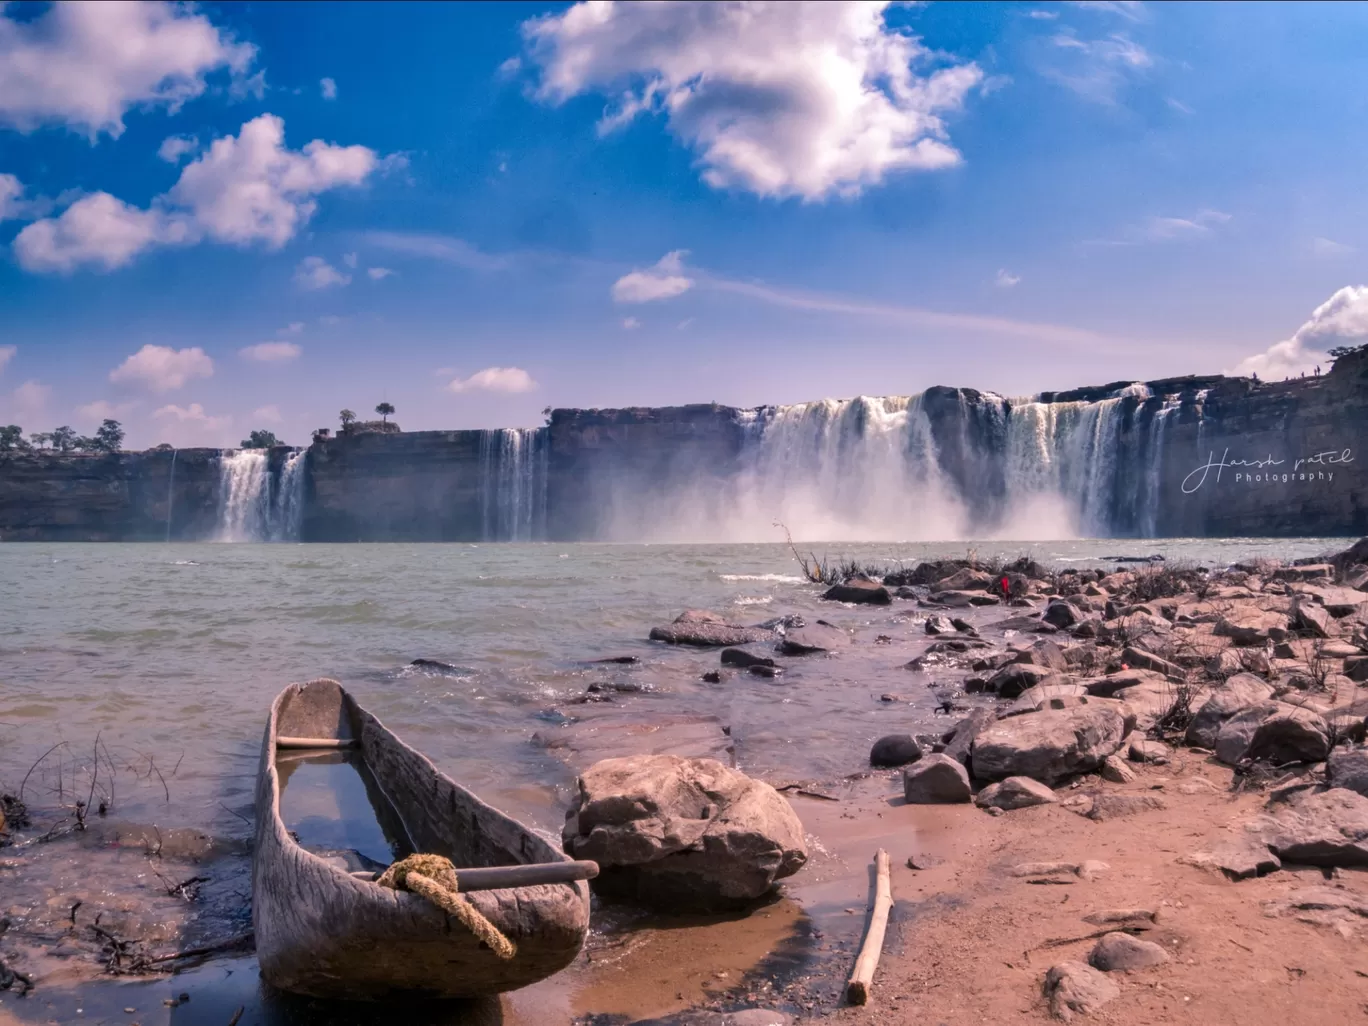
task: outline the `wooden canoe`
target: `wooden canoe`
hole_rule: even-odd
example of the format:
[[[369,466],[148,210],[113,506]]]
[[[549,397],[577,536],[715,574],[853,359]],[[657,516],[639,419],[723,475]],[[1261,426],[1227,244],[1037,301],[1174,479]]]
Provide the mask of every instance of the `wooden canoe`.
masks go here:
[[[256,792],[256,831],[253,858],[253,910],[256,949],[263,978],[277,988],[316,997],[367,1000],[396,997],[464,998],[514,990],[567,968],[581,950],[589,925],[589,891],[585,880],[483,889],[460,873],[464,869],[505,880],[574,876],[579,865],[529,828],[489,806],[436,769],[428,759],[402,742],[333,680],[321,679],[288,686],[274,701],[265,732]],[[280,817],[281,782],[276,753],[296,757],[310,739],[332,741],[331,748],[355,748],[416,852],[446,856],[455,865],[464,896],[517,947],[513,959],[503,961],[462,924],[417,894],[378,886],[369,876],[303,849]]]

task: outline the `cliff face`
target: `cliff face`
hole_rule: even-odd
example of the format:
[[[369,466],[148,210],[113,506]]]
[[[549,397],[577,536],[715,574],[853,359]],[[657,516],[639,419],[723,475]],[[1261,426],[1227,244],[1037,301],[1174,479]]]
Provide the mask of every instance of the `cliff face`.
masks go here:
[[[935,464],[896,493],[889,515],[922,501],[928,473],[967,509],[963,533],[981,536],[996,531],[1030,498],[1049,489],[1080,510],[1084,532],[1120,536],[1348,535],[1368,533],[1368,484],[1360,465],[1368,433],[1368,354],[1343,358],[1328,376],[1272,384],[1216,377],[1168,379],[1139,388],[1126,382],[1043,395],[1022,404],[970,389],[930,388],[906,407],[851,402],[750,410],[716,406],[554,411],[548,427],[532,430],[360,433],[315,443],[294,475],[284,472],[289,453],[279,449],[255,464],[262,510],[302,509],[289,531],[275,524],[267,536],[316,541],[604,540],[649,537],[654,524],[668,520],[682,537],[707,538],[724,511],[746,503],[767,529],[777,491],[801,486],[834,509],[865,501],[849,487],[863,476],[901,475],[897,460]],[[226,505],[244,500],[228,482],[217,449],[94,456],[0,455],[0,540],[204,540],[217,535]]]
[[[215,525],[219,491],[218,449],[183,449],[174,453],[161,451],[91,455],[20,454],[0,456],[0,541],[129,541],[162,540],[196,540],[211,536]]]

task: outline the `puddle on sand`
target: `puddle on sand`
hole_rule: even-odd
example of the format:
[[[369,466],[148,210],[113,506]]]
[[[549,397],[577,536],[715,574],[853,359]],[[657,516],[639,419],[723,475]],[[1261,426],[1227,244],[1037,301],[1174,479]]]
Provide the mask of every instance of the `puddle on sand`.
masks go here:
[[[305,849],[317,853],[336,851],[360,853],[363,859],[383,867],[414,852],[401,818],[358,752],[280,752],[276,762],[281,788],[281,819]]]

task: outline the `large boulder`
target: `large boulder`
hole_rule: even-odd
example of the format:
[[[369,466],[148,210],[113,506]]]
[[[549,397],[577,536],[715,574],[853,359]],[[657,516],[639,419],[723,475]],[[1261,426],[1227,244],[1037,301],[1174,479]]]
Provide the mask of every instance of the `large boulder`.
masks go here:
[[[1272,698],[1273,690],[1269,684],[1252,674],[1240,673],[1231,677],[1222,685],[1214,689],[1210,697],[1198,708],[1189,725],[1186,734],[1187,743],[1194,746],[1210,749],[1214,747],[1221,727],[1228,719],[1245,709],[1268,701]]]
[[[1168,962],[1171,957],[1159,944],[1137,938],[1129,934],[1117,931],[1107,934],[1098,940],[1089,957],[1089,961],[1092,966],[1105,972],[1128,971],[1152,967]]]
[[[821,596],[825,600],[859,604],[890,605],[893,599],[887,588],[878,582],[862,578],[851,578],[842,583],[832,586]]]
[[[1215,741],[1215,753],[1218,761],[1235,766],[1246,759],[1265,760],[1278,764],[1323,761],[1329,753],[1328,727],[1323,718],[1310,709],[1275,701],[1269,701],[1246,708],[1228,719],[1222,725]]]
[[[965,567],[936,582],[936,591],[986,591],[993,584],[993,579],[988,573]]]
[[[689,759],[664,754],[606,759],[591,766],[578,780],[578,794],[562,831],[564,850],[574,858],[596,860],[601,870],[597,885],[602,891],[660,907],[692,910],[735,906],[763,897],[777,881],[801,870],[807,858],[802,824],[787,801],[771,787],[711,759]]]
[[[1080,962],[1068,961],[1054,966],[1047,972],[1044,983],[1044,992],[1053,1016],[1064,1022],[1071,1022],[1075,1015],[1093,1015],[1109,1002],[1120,996],[1120,987],[1102,972]]]
[[[996,715],[992,709],[978,708],[970,712],[968,716],[959,721],[945,739],[944,753],[969,768],[973,743],[979,732],[987,725],[995,721]]]
[[[1059,629],[1067,629],[1076,625],[1083,619],[1081,612],[1074,606],[1063,600],[1052,600],[1046,608],[1042,617],[1043,621]]]
[[[1096,698],[1089,705],[1059,710],[1050,710],[999,720],[982,728],[975,739],[971,755],[971,766],[976,778],[992,782],[1014,776],[1026,776],[1050,785],[1075,774],[1097,769],[1105,758],[1119,750],[1127,733],[1126,715],[1121,703]]]
[[[934,754],[925,757],[905,770],[903,776],[905,801],[909,804],[933,804],[970,802],[972,794],[969,778],[965,768],[958,760],[943,754]]]
[[[927,618],[924,627],[926,634],[936,636],[956,633],[957,629],[950,617],[940,614],[933,614]]]
[[[1294,603],[1290,626],[1304,636],[1324,639],[1330,637],[1334,630],[1332,616],[1324,607],[1304,598],[1300,598]]]
[[[1321,793],[1296,796],[1275,814],[1261,820],[1262,838],[1283,862],[1323,866],[1368,867],[1368,798],[1343,788],[1334,788]]]
[[[788,631],[779,644],[779,650],[784,654],[793,656],[814,654],[833,651],[848,647],[851,638],[846,632],[823,621],[818,621],[803,627]]]
[[[881,768],[898,767],[917,761],[922,755],[921,748],[914,737],[904,734],[882,736],[872,746],[869,759],[872,766]]]
[[[1346,789],[1368,797],[1368,747],[1360,746],[1337,748],[1330,755],[1327,765],[1327,783],[1329,787]]]
[[[1034,642],[1030,647],[1019,652],[1013,661],[1020,664],[1039,666],[1059,672],[1066,672],[1070,667],[1064,651],[1056,642],[1047,638],[1043,638]]]
[[[776,634],[768,629],[728,624],[723,617],[711,612],[691,610],[682,614],[670,624],[653,628],[649,634],[649,639],[674,644],[701,647],[721,647],[741,645],[773,639]]]
[[[1019,663],[1009,663],[997,671],[987,682],[986,689],[997,693],[1000,698],[1015,699],[1024,692],[1050,680],[1065,683],[1069,679],[1048,667]]]
[[[1046,804],[1056,803],[1058,799],[1053,790],[1045,785],[1027,777],[1010,777],[1004,780],[983,788],[976,797],[976,804],[983,808],[996,808],[1009,811]]]
[[[1161,657],[1136,646],[1127,646],[1122,653],[1122,661],[1129,668],[1146,670],[1172,680],[1183,680],[1185,675],[1182,669],[1173,663]]]
[[[1286,635],[1288,620],[1286,615],[1276,612],[1266,611],[1251,605],[1242,605],[1219,619],[1213,630],[1214,635],[1229,637],[1239,646],[1262,646],[1271,638],[1279,640]]]

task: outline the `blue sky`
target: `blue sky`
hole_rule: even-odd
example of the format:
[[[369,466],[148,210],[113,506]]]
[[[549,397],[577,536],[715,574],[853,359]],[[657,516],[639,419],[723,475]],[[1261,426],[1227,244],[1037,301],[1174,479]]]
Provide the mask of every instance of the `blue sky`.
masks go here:
[[[959,384],[1013,394],[1115,380],[1238,370],[1279,377],[1313,367],[1332,343],[1368,337],[1367,67],[1361,57],[1368,7],[1330,4],[624,4],[10,5],[0,6],[0,423],[90,430],[107,414],[126,423],[130,444],[232,444],[258,426],[299,444],[344,406],[363,412],[388,399],[405,429],[534,425],[545,406],[622,406],[714,401],[745,406]]]

